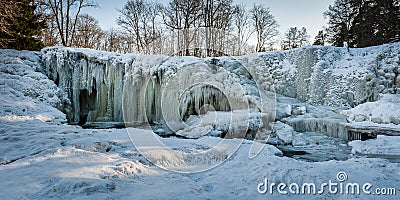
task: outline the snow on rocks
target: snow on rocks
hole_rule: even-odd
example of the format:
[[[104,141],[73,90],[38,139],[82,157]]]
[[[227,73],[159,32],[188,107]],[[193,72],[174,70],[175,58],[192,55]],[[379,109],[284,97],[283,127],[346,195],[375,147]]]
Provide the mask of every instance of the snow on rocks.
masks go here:
[[[266,85],[273,85],[277,93],[287,96],[296,98],[314,105],[349,106],[353,107],[365,102],[378,100],[379,94],[395,93],[400,94],[399,86],[400,87],[398,66],[400,49],[400,43],[392,44],[360,49],[351,49],[331,47],[308,47],[287,51],[260,53],[258,58],[248,60],[248,65],[257,67],[254,70],[266,77],[263,80]]]
[[[264,112],[261,101],[261,96],[255,82],[245,67],[238,61],[231,57],[204,59],[192,57],[172,57],[157,55],[124,55],[84,49],[77,49],[58,47],[42,49],[42,55],[45,66],[44,72],[58,84],[62,91],[71,101],[66,104],[68,122],[82,125],[88,123],[102,122],[151,123],[174,125],[171,130],[177,131],[186,127],[180,122],[191,115],[204,114],[209,110],[202,106],[209,105],[212,110],[223,111],[241,110],[250,108]],[[261,117],[270,116],[260,113]]]
[[[278,122],[274,123],[273,129],[279,139],[283,141],[284,144],[291,144],[292,142],[293,137],[293,133],[294,131],[292,127],[288,125],[281,122]]]
[[[220,112],[210,111],[203,115],[195,116],[193,115],[188,118],[186,122],[185,122],[188,126],[183,129],[176,132],[176,136],[177,135],[192,139],[199,138],[203,136],[210,135],[222,137],[233,138],[246,138],[244,137],[254,138],[260,126],[262,126],[262,122],[261,120],[262,116],[260,113],[253,110],[236,110],[231,112]]]
[[[299,105],[293,105],[291,111],[292,109],[292,115],[305,115],[307,111],[305,110],[307,110],[305,106]]]
[[[58,121],[58,123],[65,121],[65,115],[53,107],[60,107],[60,96],[58,87],[43,74],[41,72],[40,58],[38,53],[26,51],[4,50],[0,50],[0,91],[2,98],[2,102],[0,106],[0,120],[9,121],[20,120],[38,120],[46,122],[53,121]]]
[[[384,94],[386,95],[382,95],[381,99],[375,102],[368,102],[360,105],[352,109],[343,111],[342,113],[347,116],[349,121],[360,122],[372,122],[378,124],[387,124],[392,123],[390,124],[400,125],[400,95],[388,94]]]

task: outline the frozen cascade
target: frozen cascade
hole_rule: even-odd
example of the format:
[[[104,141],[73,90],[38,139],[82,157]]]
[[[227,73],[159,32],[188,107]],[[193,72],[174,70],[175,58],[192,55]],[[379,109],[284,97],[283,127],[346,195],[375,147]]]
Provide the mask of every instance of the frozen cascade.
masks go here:
[[[112,53],[100,52],[83,49],[77,49],[57,47],[42,49],[42,59],[45,65],[44,72],[57,83],[65,94],[64,109],[67,113],[69,122],[82,125],[97,122],[117,122],[136,125],[148,122],[159,124],[170,122],[168,126],[173,130],[183,129],[182,123],[174,128],[174,122],[180,123],[192,115],[205,114],[209,111],[226,111],[241,110],[251,108],[261,112],[260,97],[255,82],[240,62],[232,58],[210,59],[202,59],[191,57],[180,57],[123,55]]]
[[[260,53],[252,60],[250,55],[239,58],[248,66],[263,66],[265,69],[254,69],[258,72],[263,72],[264,77],[261,77],[262,82],[267,83],[274,86],[277,93],[316,105],[347,106],[354,107],[362,103],[374,101],[378,100],[379,94],[392,93],[400,93],[399,89],[400,85],[399,81],[400,53],[400,43],[360,49],[350,49],[348,53],[347,48],[325,47],[307,47],[286,51]]]
[[[44,62],[44,70],[50,79],[54,80],[66,97],[63,101],[64,110],[67,114],[68,122],[83,125],[86,121],[97,122],[103,122],[112,121],[119,122],[123,121],[122,116],[122,101],[121,103],[124,69],[124,65],[130,61],[121,62],[121,56],[117,54],[105,53],[108,56],[105,58],[101,58],[99,53],[91,54],[84,51],[73,51],[72,49],[59,47],[55,47],[42,50],[42,62]]]
[[[209,58],[152,56],[110,53],[84,49],[77,49],[62,47],[54,47],[43,49],[41,53],[45,72],[59,87],[67,98],[63,99],[64,109],[70,123],[81,124],[93,122],[124,122],[124,117],[133,123],[163,123],[165,117],[177,121],[187,119],[190,115],[203,114],[209,111],[227,111],[250,107],[261,110],[259,91],[271,91],[315,105],[324,105],[353,107],[365,102],[375,101],[379,99],[380,94],[393,93],[400,93],[399,59],[400,51],[400,43],[360,49],[350,49],[331,47],[308,47],[285,51],[260,53],[236,57]],[[313,129],[323,129],[325,125],[332,128],[328,121],[315,125]],[[163,112],[161,108],[163,104],[169,105]],[[331,129],[340,131],[340,127]]]

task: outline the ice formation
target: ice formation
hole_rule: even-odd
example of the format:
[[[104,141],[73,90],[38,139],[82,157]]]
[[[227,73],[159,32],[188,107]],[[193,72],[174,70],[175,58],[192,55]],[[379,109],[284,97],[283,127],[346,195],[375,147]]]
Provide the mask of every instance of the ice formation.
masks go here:
[[[192,115],[205,114],[209,111],[229,111],[251,109],[256,110],[261,118],[269,118],[264,111],[261,96],[267,96],[260,93],[252,76],[240,62],[230,57],[210,59],[202,59],[191,57],[177,57],[134,55],[123,55],[79,49],[55,47],[42,50],[46,74],[57,83],[71,102],[65,105],[70,123],[84,124],[88,122],[124,122],[128,124],[154,123],[159,124],[167,124],[170,129],[177,131],[186,128],[184,121]],[[267,124],[268,119],[262,119],[255,130]],[[232,114],[232,121],[237,116],[239,120],[243,118]],[[275,110],[270,109],[270,115],[274,114]],[[249,116],[249,112],[242,114]],[[272,94],[272,106],[274,99]],[[246,134],[248,130],[242,130]]]
[[[382,93],[400,94],[399,60],[400,50],[400,42],[388,45],[359,49],[351,49],[331,47],[308,47],[285,51],[253,54],[237,57],[206,58],[133,55],[131,54],[124,55],[84,49],[76,49],[61,47],[46,48],[41,52],[46,74],[57,84],[70,101],[64,101],[64,107],[70,123],[82,124],[96,122],[162,123],[166,123],[174,132],[186,128],[184,121],[192,115],[205,114],[209,111],[224,111],[241,110],[251,108],[265,113],[267,109],[272,120],[275,114],[274,102],[264,103],[261,101],[268,90],[315,105],[324,105],[353,107],[366,102],[377,101]],[[292,114],[299,115],[307,113],[306,107],[286,106],[283,111],[278,111],[277,117],[281,118]],[[324,130],[326,126],[332,127],[330,120],[323,121],[319,120],[315,126],[315,131]],[[334,127],[329,135],[336,136],[340,135],[340,127]],[[303,125],[292,122],[296,129]]]
[[[258,54],[261,59],[254,59],[251,63],[250,60],[248,66],[263,66],[267,72],[264,78],[266,82],[273,82],[277,93],[311,103],[315,105],[349,106],[353,107],[362,103],[378,100],[379,94],[392,93],[400,93],[398,89],[400,85],[399,70],[400,60],[399,56],[400,50],[400,42],[395,44],[359,49],[352,49],[348,52],[346,48],[326,47],[308,47],[285,51]]]
[[[67,98],[63,102],[64,106],[64,110],[70,123],[83,124],[87,121],[99,122],[108,121],[122,121],[121,99],[122,95],[123,78],[125,71],[124,65],[132,61],[128,59],[122,61],[123,56],[116,54],[101,52],[94,52],[89,50],[75,51],[71,49],[54,47],[42,50],[42,60],[44,63],[44,70],[48,77],[54,81],[62,91],[63,95]]]

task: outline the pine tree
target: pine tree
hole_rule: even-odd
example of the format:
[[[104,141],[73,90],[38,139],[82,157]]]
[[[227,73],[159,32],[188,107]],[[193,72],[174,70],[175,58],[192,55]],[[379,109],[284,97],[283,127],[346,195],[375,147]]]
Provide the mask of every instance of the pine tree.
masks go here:
[[[326,29],[327,35],[327,41],[333,44],[331,45],[342,47],[345,42],[349,43],[351,39],[350,30],[354,19],[359,9],[355,6],[354,1],[360,1],[358,0],[335,0],[334,5],[329,6],[328,10],[323,15],[328,18],[328,28]]]
[[[320,30],[315,38],[313,45],[318,45],[323,46],[325,45],[325,41],[326,35],[322,29],[321,32]]]
[[[43,46],[43,44],[39,38],[39,35],[44,27],[44,22],[39,21],[40,16],[35,13],[36,5],[34,5],[34,1],[28,0],[18,0],[17,3],[19,7],[18,10],[20,11],[15,13],[15,16],[9,16],[10,20],[10,25],[8,28],[8,32],[0,31],[0,37],[2,38],[3,44],[2,48],[10,48],[20,50],[40,50]]]
[[[352,45],[356,47],[365,47],[400,41],[400,9],[397,0],[365,0],[360,3],[360,8],[358,13],[353,22],[350,32],[353,38]]]

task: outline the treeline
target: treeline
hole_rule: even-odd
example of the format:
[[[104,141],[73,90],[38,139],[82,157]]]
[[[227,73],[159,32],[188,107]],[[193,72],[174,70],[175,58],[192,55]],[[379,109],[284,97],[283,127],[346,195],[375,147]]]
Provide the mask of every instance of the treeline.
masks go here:
[[[96,1],[84,0],[0,0],[0,48],[6,48],[38,50],[45,46],[53,46],[60,45],[72,47],[82,47],[115,52],[196,56],[202,57],[228,55],[241,55],[253,52],[270,51],[280,46],[280,49],[291,49],[310,45],[310,37],[305,27],[291,27],[280,37],[278,30],[278,23],[267,7],[257,4],[247,7],[241,4],[234,4],[232,0],[171,0],[167,3],[162,4],[149,0],[129,0],[119,11],[119,16],[116,20],[118,27],[107,30],[101,28],[97,19],[90,15],[85,13],[85,8],[98,8]],[[319,32],[312,45],[326,45],[343,46],[344,42],[348,43],[350,47],[363,47],[400,41],[400,19],[399,0],[335,0],[334,4],[330,6],[323,14],[328,20],[328,26]]]
[[[378,45],[400,41],[400,0],[335,0],[334,5],[329,6],[328,10],[324,14],[328,19],[328,27],[326,30],[327,41],[335,46],[343,46],[344,42],[348,43],[349,47],[365,47]]]
[[[1,2],[7,6],[15,8],[16,12],[12,13],[3,12],[4,16],[8,16],[10,24],[23,23],[28,27],[30,23],[26,19],[33,16],[40,25],[30,28],[41,33],[27,34],[21,34],[40,41],[40,46],[20,47],[13,44],[22,43],[12,37],[21,33],[12,27],[5,27],[10,30],[6,34],[11,37],[4,38],[1,44],[3,48],[31,49],[36,50],[44,46],[51,46],[60,45],[126,53],[131,52],[150,54],[185,55],[205,57],[205,56],[240,55],[252,52],[269,51],[279,45],[278,23],[267,7],[257,3],[248,9],[243,5],[234,4],[232,0],[172,0],[167,3],[163,4],[148,0],[130,0],[119,11],[120,15],[116,20],[119,27],[108,30],[102,30],[97,19],[83,12],[86,8],[99,6],[93,1],[87,0],[19,0]],[[29,7],[29,16],[21,13],[19,8],[22,4]],[[248,44],[251,38],[257,41],[252,45]],[[292,44],[296,37],[292,37],[287,39]],[[291,45],[286,48],[298,47],[300,45]],[[13,17],[18,15],[19,19]]]

